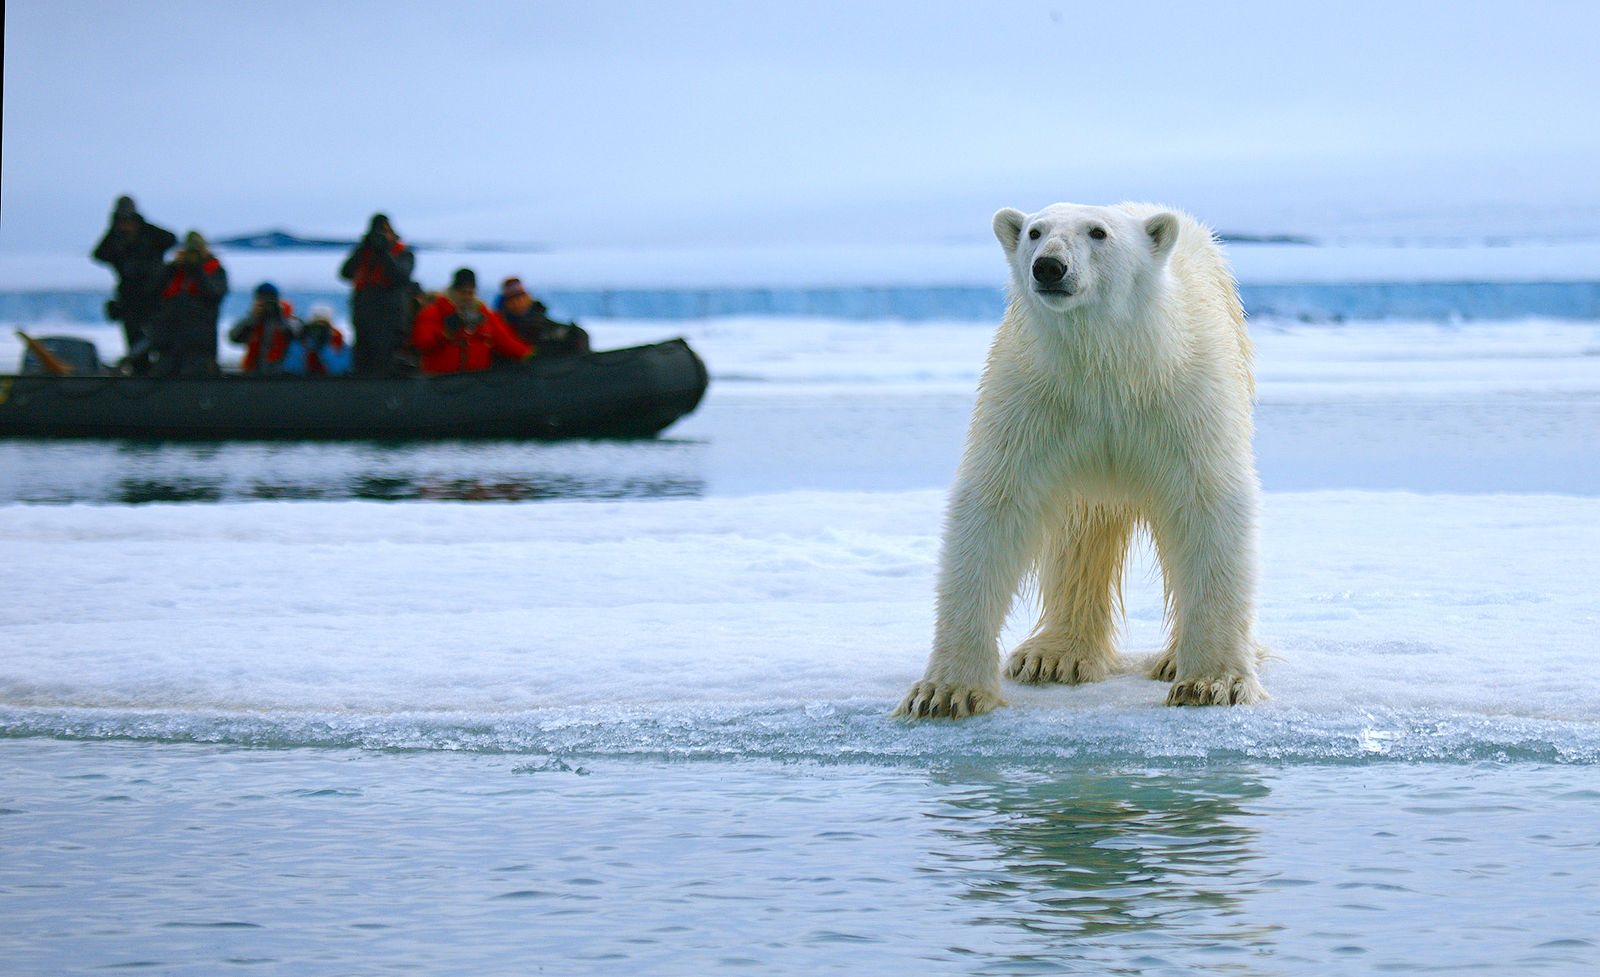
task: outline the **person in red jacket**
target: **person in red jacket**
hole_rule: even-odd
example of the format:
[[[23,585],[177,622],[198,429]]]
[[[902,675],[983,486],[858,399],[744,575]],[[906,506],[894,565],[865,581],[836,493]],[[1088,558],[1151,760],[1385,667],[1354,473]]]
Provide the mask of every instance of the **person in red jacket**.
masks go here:
[[[455,272],[451,286],[417,315],[413,325],[412,344],[422,356],[421,367],[425,373],[433,374],[488,369],[495,355],[524,361],[533,355],[533,348],[517,336],[498,315],[477,298],[475,273],[464,268]]]

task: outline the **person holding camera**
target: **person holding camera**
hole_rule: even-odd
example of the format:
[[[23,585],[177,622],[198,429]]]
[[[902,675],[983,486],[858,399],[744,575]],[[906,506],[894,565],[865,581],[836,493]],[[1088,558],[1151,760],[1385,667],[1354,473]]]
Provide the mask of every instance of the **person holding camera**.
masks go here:
[[[155,312],[165,277],[164,255],[178,240],[171,231],[146,222],[130,196],[121,196],[115,203],[110,226],[92,253],[93,259],[110,266],[118,277],[115,297],[106,304],[107,319],[122,322],[127,348],[130,352],[144,344],[151,319]],[[147,373],[150,365],[147,357],[142,356],[128,362],[133,373]]]
[[[353,332],[354,370],[357,374],[382,375],[396,372],[396,356],[405,340],[409,323],[408,308],[415,255],[401,240],[386,215],[379,213],[371,218],[369,229],[341,267],[340,276],[352,283],[351,324]]]
[[[550,319],[546,306],[526,291],[518,277],[505,278],[495,309],[518,336],[535,347],[538,355],[542,357],[579,355],[590,352],[590,344],[587,332],[574,323],[567,323]]]
[[[454,273],[451,286],[418,313],[412,332],[412,343],[422,357],[421,366],[425,373],[434,374],[482,370],[490,367],[496,355],[515,360],[525,360],[533,355],[533,348],[517,336],[498,315],[477,298],[475,272],[464,268]]]
[[[299,329],[296,342],[290,348],[284,367],[288,372],[305,376],[340,376],[350,371],[353,350],[346,344],[342,333],[333,322],[334,311],[331,306],[319,303],[311,307],[308,317]]]
[[[276,286],[269,282],[261,284],[256,290],[249,313],[229,330],[229,341],[247,346],[241,364],[242,371],[247,374],[276,374],[285,372],[287,359],[295,341],[298,322],[282,299]]]
[[[217,328],[222,300],[228,290],[226,272],[199,231],[191,231],[184,237],[183,246],[166,269],[166,276],[146,340],[148,350],[155,358],[151,373],[161,377],[214,375],[217,371]],[[129,354],[129,361],[140,351],[136,349]]]

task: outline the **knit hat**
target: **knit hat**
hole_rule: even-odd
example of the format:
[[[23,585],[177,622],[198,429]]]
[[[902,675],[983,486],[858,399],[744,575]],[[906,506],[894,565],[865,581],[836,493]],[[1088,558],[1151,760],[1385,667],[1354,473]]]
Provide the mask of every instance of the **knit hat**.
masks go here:
[[[461,268],[456,271],[452,279],[451,289],[458,290],[469,288],[476,290],[476,278],[475,274],[471,269]]]
[[[197,250],[208,250],[208,245],[201,233],[196,230],[191,230],[185,235],[184,242],[184,247],[188,249]]]
[[[504,280],[501,287],[501,295],[502,299],[509,299],[519,295],[525,295],[527,293],[519,278],[515,277],[509,277]]]
[[[130,196],[125,195],[118,198],[115,204],[113,214],[113,219],[128,218],[136,218],[140,216],[134,201]]]
[[[335,313],[333,307],[325,303],[321,303],[311,306],[309,312],[309,321],[313,322],[322,321],[327,322],[331,324]]]
[[[277,299],[280,293],[277,287],[268,281],[258,286],[255,292],[255,297],[270,299]]]

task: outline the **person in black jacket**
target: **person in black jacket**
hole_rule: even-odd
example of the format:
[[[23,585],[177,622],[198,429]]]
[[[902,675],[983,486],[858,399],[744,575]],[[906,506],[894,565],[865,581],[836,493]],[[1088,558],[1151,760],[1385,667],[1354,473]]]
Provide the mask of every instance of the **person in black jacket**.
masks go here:
[[[217,372],[217,329],[221,303],[228,290],[227,274],[198,231],[190,231],[185,237],[183,247],[169,265],[147,341],[155,359],[152,376],[209,376]]]
[[[353,333],[354,373],[368,375],[393,373],[397,368],[397,355],[410,332],[409,304],[415,259],[413,252],[402,242],[385,215],[376,213],[371,220],[368,231],[341,267],[340,276],[352,283],[351,322]]]
[[[116,297],[107,304],[107,318],[122,322],[128,351],[143,346],[166,275],[163,256],[177,241],[173,232],[146,222],[131,197],[123,196],[116,201],[109,228],[92,253],[93,259],[110,266],[118,276]],[[149,372],[147,356],[129,360],[129,368],[136,373]]]
[[[500,294],[496,300],[496,310],[519,337],[535,347],[537,355],[543,357],[578,355],[590,352],[590,344],[587,332],[576,324],[556,321],[548,317],[546,306],[528,293],[518,278],[513,277],[503,280]]]

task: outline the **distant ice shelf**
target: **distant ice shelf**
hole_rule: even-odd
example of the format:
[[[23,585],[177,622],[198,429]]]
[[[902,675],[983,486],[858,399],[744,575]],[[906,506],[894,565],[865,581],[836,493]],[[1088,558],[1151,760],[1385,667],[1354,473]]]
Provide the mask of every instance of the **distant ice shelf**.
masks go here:
[[[676,321],[736,316],[830,318],[849,320],[948,321],[996,322],[1005,310],[1005,289],[999,286],[931,286],[568,288],[535,289],[557,319],[616,319]],[[1499,320],[1525,318],[1600,319],[1600,278],[1584,281],[1479,282],[1329,282],[1240,285],[1241,297],[1250,317],[1308,322],[1374,321],[1403,319],[1436,322]],[[106,290],[70,289],[0,291],[0,322],[18,325],[102,322]],[[283,295],[300,310],[322,301],[343,309],[348,294],[344,289],[281,286]],[[223,320],[244,316],[256,278],[237,279],[224,307]]]
[[[579,250],[419,250],[415,278],[426,287],[439,288],[458,267],[472,267],[489,292],[505,277],[518,276],[561,317],[677,320],[734,315],[816,316],[861,319],[994,321],[1003,310],[1006,270],[993,241],[943,244],[595,249]],[[1490,245],[1307,244],[1295,241],[1236,242],[1226,247],[1250,314],[1317,321],[1405,318],[1439,321],[1535,317],[1600,318],[1600,240],[1551,240]],[[0,321],[98,321],[113,281],[110,272],[82,255],[0,254]],[[239,315],[254,285],[270,280],[300,305],[321,300],[343,305],[347,286],[337,278],[337,250],[322,248],[239,247],[218,249],[234,289],[224,315]]]

